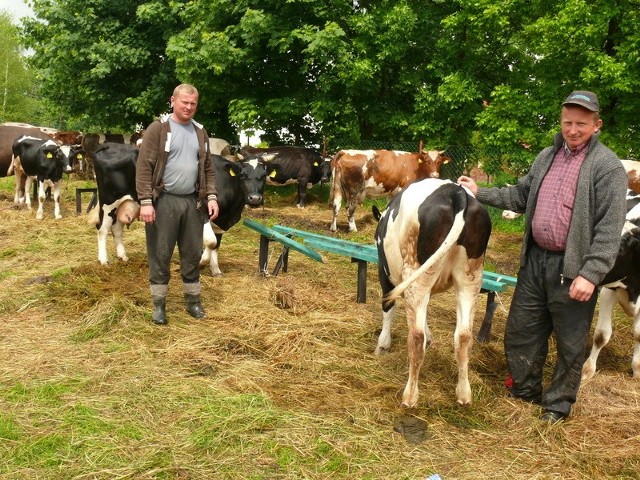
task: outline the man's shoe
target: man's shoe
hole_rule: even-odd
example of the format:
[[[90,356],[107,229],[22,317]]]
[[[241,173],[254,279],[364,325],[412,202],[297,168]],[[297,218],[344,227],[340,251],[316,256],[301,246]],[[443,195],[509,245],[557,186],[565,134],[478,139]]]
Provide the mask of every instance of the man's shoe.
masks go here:
[[[562,414],[558,412],[547,410],[549,411],[545,411],[540,417],[540,420],[546,422],[550,424],[555,424],[564,420],[565,420],[565,415]]]
[[[205,317],[205,312],[201,304],[200,295],[185,294],[184,296],[186,305],[186,310],[192,318],[200,319]]]
[[[167,323],[165,305],[165,297],[154,296],[153,298],[154,309],[152,315],[152,319],[154,324],[159,325],[166,325]]]

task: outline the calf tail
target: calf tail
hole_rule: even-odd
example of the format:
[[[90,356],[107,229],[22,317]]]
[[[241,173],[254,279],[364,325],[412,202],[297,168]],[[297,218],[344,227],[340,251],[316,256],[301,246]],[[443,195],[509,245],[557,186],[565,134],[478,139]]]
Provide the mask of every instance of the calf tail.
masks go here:
[[[14,164],[16,161],[16,157],[12,155],[12,159],[8,168],[6,176],[9,176],[13,174],[14,170]]]
[[[398,299],[407,288],[422,275],[435,265],[454,245],[458,240],[461,234],[465,224],[464,217],[466,210],[466,193],[463,191],[465,202],[464,208],[455,215],[453,224],[445,239],[434,253],[416,270],[407,278],[405,279],[386,295],[384,299],[386,305]]]

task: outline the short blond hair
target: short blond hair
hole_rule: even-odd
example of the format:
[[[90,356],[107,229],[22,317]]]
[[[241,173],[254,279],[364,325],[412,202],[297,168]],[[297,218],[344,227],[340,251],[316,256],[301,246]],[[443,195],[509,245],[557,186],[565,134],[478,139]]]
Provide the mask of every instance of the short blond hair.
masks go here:
[[[174,89],[173,93],[173,97],[175,97],[179,96],[179,94],[183,93],[187,94],[192,95],[194,94],[199,96],[199,93],[195,86],[188,84],[184,83],[179,85]]]

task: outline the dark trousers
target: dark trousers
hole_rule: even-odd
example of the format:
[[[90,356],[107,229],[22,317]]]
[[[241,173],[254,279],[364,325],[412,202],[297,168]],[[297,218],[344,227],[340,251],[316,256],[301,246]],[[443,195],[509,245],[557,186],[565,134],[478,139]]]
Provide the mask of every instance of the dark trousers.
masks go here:
[[[174,195],[162,193],[155,203],[156,219],[154,223],[145,225],[147,253],[149,268],[149,279],[151,285],[164,285],[169,283],[171,259],[177,243],[180,259],[180,270],[183,283],[192,283],[199,282],[199,262],[201,257],[204,220],[201,213],[196,207],[196,195]]]
[[[510,373],[513,379],[512,395],[541,404],[544,409],[568,416],[576,399],[581,380],[581,373],[586,351],[586,344],[596,304],[598,290],[594,291],[592,298],[586,303],[569,298],[569,288],[573,279],[562,279],[564,255],[547,252],[535,245],[529,249],[525,266],[519,270],[518,280],[507,321],[504,342],[505,352]],[[542,386],[543,369],[547,356],[551,332],[555,332],[557,359],[550,384],[544,393]]]

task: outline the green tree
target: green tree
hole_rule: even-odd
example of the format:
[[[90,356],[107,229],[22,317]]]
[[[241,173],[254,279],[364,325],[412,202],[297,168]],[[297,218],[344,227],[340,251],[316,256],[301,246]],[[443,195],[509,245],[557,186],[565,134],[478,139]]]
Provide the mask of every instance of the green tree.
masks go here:
[[[500,167],[516,171],[525,167],[558,129],[559,102],[573,89],[592,89],[600,94],[605,125],[603,139],[622,156],[637,155],[640,67],[640,10],[638,0],[563,0],[559,2],[518,0],[377,0],[153,0],[132,2],[123,0],[33,0],[37,19],[27,20],[24,29],[27,45],[35,51],[31,62],[37,69],[42,95],[57,105],[64,118],[74,118],[80,125],[128,129],[166,110],[168,93],[179,81],[194,83],[201,91],[199,118],[212,134],[234,141],[238,130],[264,129],[267,142],[320,143],[324,135],[350,146],[365,140],[424,141],[428,148],[472,144],[481,149],[517,152],[500,160]]]
[[[10,14],[0,10],[0,121],[7,121],[28,122],[33,120],[33,115],[37,102],[33,95],[33,85],[31,73],[26,64],[24,55],[21,47],[18,27],[14,25]]]
[[[154,116],[168,109],[168,96],[178,81],[175,75],[175,63],[166,56],[165,48],[168,38],[178,26],[176,16],[164,16],[162,25],[148,23],[136,14],[139,2],[124,0],[33,0],[32,4],[36,17],[23,20],[26,45],[35,51],[30,61],[38,73],[41,94],[56,104],[60,117],[68,121],[58,127],[130,131],[138,124],[148,124]]]
[[[485,52],[490,60],[502,60],[502,66],[493,63],[501,72],[491,80],[489,94],[482,97],[486,106],[475,116],[483,143],[505,149],[520,147],[522,152],[536,152],[550,143],[552,134],[559,130],[560,102],[574,89],[594,90],[599,95],[604,123],[602,139],[622,156],[638,155],[637,138],[640,119],[640,99],[637,94],[640,88],[640,4],[636,1],[609,1],[563,0],[559,2],[516,0],[496,3],[490,0],[459,0],[462,14],[446,19],[449,30],[472,32],[469,41],[472,45],[491,45],[493,52]],[[473,48],[475,53],[482,51],[482,47]]]

